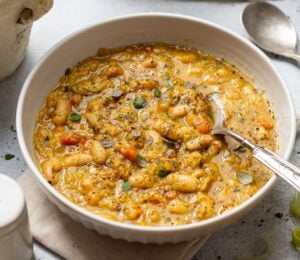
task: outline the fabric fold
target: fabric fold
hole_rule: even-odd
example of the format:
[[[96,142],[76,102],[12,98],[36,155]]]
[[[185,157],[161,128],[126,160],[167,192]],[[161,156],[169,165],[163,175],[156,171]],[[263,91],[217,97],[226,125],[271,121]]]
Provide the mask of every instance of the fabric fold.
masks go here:
[[[194,239],[196,240],[173,244],[169,243],[161,245],[136,243],[130,243],[123,240],[114,239],[107,236],[98,234],[96,231],[87,229],[80,223],[76,222],[66,215],[59,211],[57,207],[51,203],[39,188],[34,177],[30,171],[26,171],[18,180],[25,193],[31,227],[34,238],[46,247],[62,257],[67,259],[86,260],[102,259],[119,260],[147,259],[151,260],[155,259],[166,260],[170,259],[175,260],[187,260],[192,258],[206,242],[209,237]]]

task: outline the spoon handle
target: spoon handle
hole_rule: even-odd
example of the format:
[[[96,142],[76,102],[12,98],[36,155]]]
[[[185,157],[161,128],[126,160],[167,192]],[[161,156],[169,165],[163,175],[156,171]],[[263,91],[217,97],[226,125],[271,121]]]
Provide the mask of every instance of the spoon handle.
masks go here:
[[[264,164],[282,178],[284,179],[300,192],[300,169],[293,165],[276,154],[267,149],[260,147],[258,147],[253,150],[253,156],[258,160]]]
[[[300,54],[294,53],[284,53],[283,56],[293,59],[298,62],[300,62]]]

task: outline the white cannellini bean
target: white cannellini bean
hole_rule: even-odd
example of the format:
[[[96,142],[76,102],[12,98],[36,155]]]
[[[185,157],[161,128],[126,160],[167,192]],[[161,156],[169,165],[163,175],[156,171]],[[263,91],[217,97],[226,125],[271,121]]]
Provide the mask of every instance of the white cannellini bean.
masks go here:
[[[102,164],[105,163],[106,159],[107,159],[108,155],[106,150],[99,141],[95,140],[91,142],[91,150],[90,150],[92,157],[93,161],[98,164]]]
[[[86,164],[92,162],[92,156],[89,154],[85,154],[77,153],[79,154],[74,154],[67,156],[66,155],[63,159],[63,164],[65,167],[74,166],[81,166]]]
[[[155,68],[157,66],[157,62],[152,58],[148,58],[148,59],[142,62],[142,66],[145,68]]]
[[[151,137],[152,139],[152,144],[156,145],[154,146],[158,146],[162,144],[163,144],[163,142],[162,138],[159,133],[153,130],[147,130],[146,133],[147,138]]]
[[[166,152],[167,148],[165,144],[164,145],[163,140],[160,134],[157,132],[153,130],[147,130],[146,133],[146,142],[144,148],[140,151],[142,155],[146,157],[151,160],[154,159],[156,159],[162,156]]]
[[[72,110],[72,108],[69,100],[63,99],[59,99],[58,101],[54,112],[53,123],[58,126],[64,125],[67,119],[68,115]]]
[[[189,110],[189,106],[187,105],[177,105],[173,107],[171,107],[169,108],[169,112],[168,110],[170,116],[174,118],[177,118],[185,116],[188,112]]]
[[[170,213],[177,214],[184,214],[188,213],[189,209],[188,208],[184,203],[177,200],[173,202],[168,205],[168,210]]]
[[[186,145],[187,149],[192,151],[195,150],[200,149],[200,148],[209,146],[213,140],[212,136],[208,135],[201,135],[197,137],[186,142]]]
[[[199,183],[199,182],[195,177],[188,175],[186,175],[174,173],[169,175],[168,175],[166,179],[167,183],[172,186],[173,189],[182,192],[192,192],[196,190]]]
[[[97,123],[99,118],[98,117],[96,114],[97,113],[90,112],[86,112],[84,115],[84,116],[89,124],[93,127],[96,126]]]
[[[56,157],[54,157],[45,161],[41,164],[41,168],[44,175],[47,180],[52,184],[56,184],[58,181],[58,179],[57,172],[61,170],[62,168],[62,163],[60,159]]]
[[[133,174],[135,175],[131,175],[128,180],[130,184],[134,187],[141,188],[139,189],[149,188],[153,186],[155,182],[155,180],[154,176],[150,175],[138,174]]]

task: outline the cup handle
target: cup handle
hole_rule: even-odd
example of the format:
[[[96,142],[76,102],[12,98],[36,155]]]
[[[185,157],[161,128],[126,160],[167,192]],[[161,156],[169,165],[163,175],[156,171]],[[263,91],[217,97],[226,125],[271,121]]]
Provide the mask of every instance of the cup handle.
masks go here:
[[[297,133],[300,134],[300,112],[299,114],[297,113],[296,117],[297,129]]]
[[[53,5],[53,0],[26,0],[24,3],[24,8],[20,14],[17,22],[24,25],[32,22],[38,19],[48,12],[52,7]]]

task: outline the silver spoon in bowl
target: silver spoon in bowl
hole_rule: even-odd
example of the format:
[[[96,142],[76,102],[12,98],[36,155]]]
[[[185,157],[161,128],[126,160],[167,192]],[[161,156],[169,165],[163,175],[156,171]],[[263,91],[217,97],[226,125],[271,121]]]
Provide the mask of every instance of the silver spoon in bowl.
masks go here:
[[[243,25],[245,30],[248,34],[253,42],[263,49],[269,52],[282,56],[293,59],[300,62],[300,55],[296,53],[297,37],[295,29],[293,25],[287,16],[279,9],[275,6],[269,3],[265,2],[254,2],[256,3],[251,3],[246,6],[241,15],[241,21]]]
[[[282,158],[278,155],[271,151],[263,147],[258,146],[252,143],[248,140],[237,133],[225,127],[224,126],[225,116],[222,104],[215,96],[211,96],[211,100],[213,101],[216,115],[214,128],[212,131],[212,135],[220,135],[229,136],[243,145],[251,151],[254,158],[258,160],[274,172],[280,177],[286,181],[299,191],[300,191],[300,169],[290,163]]]

